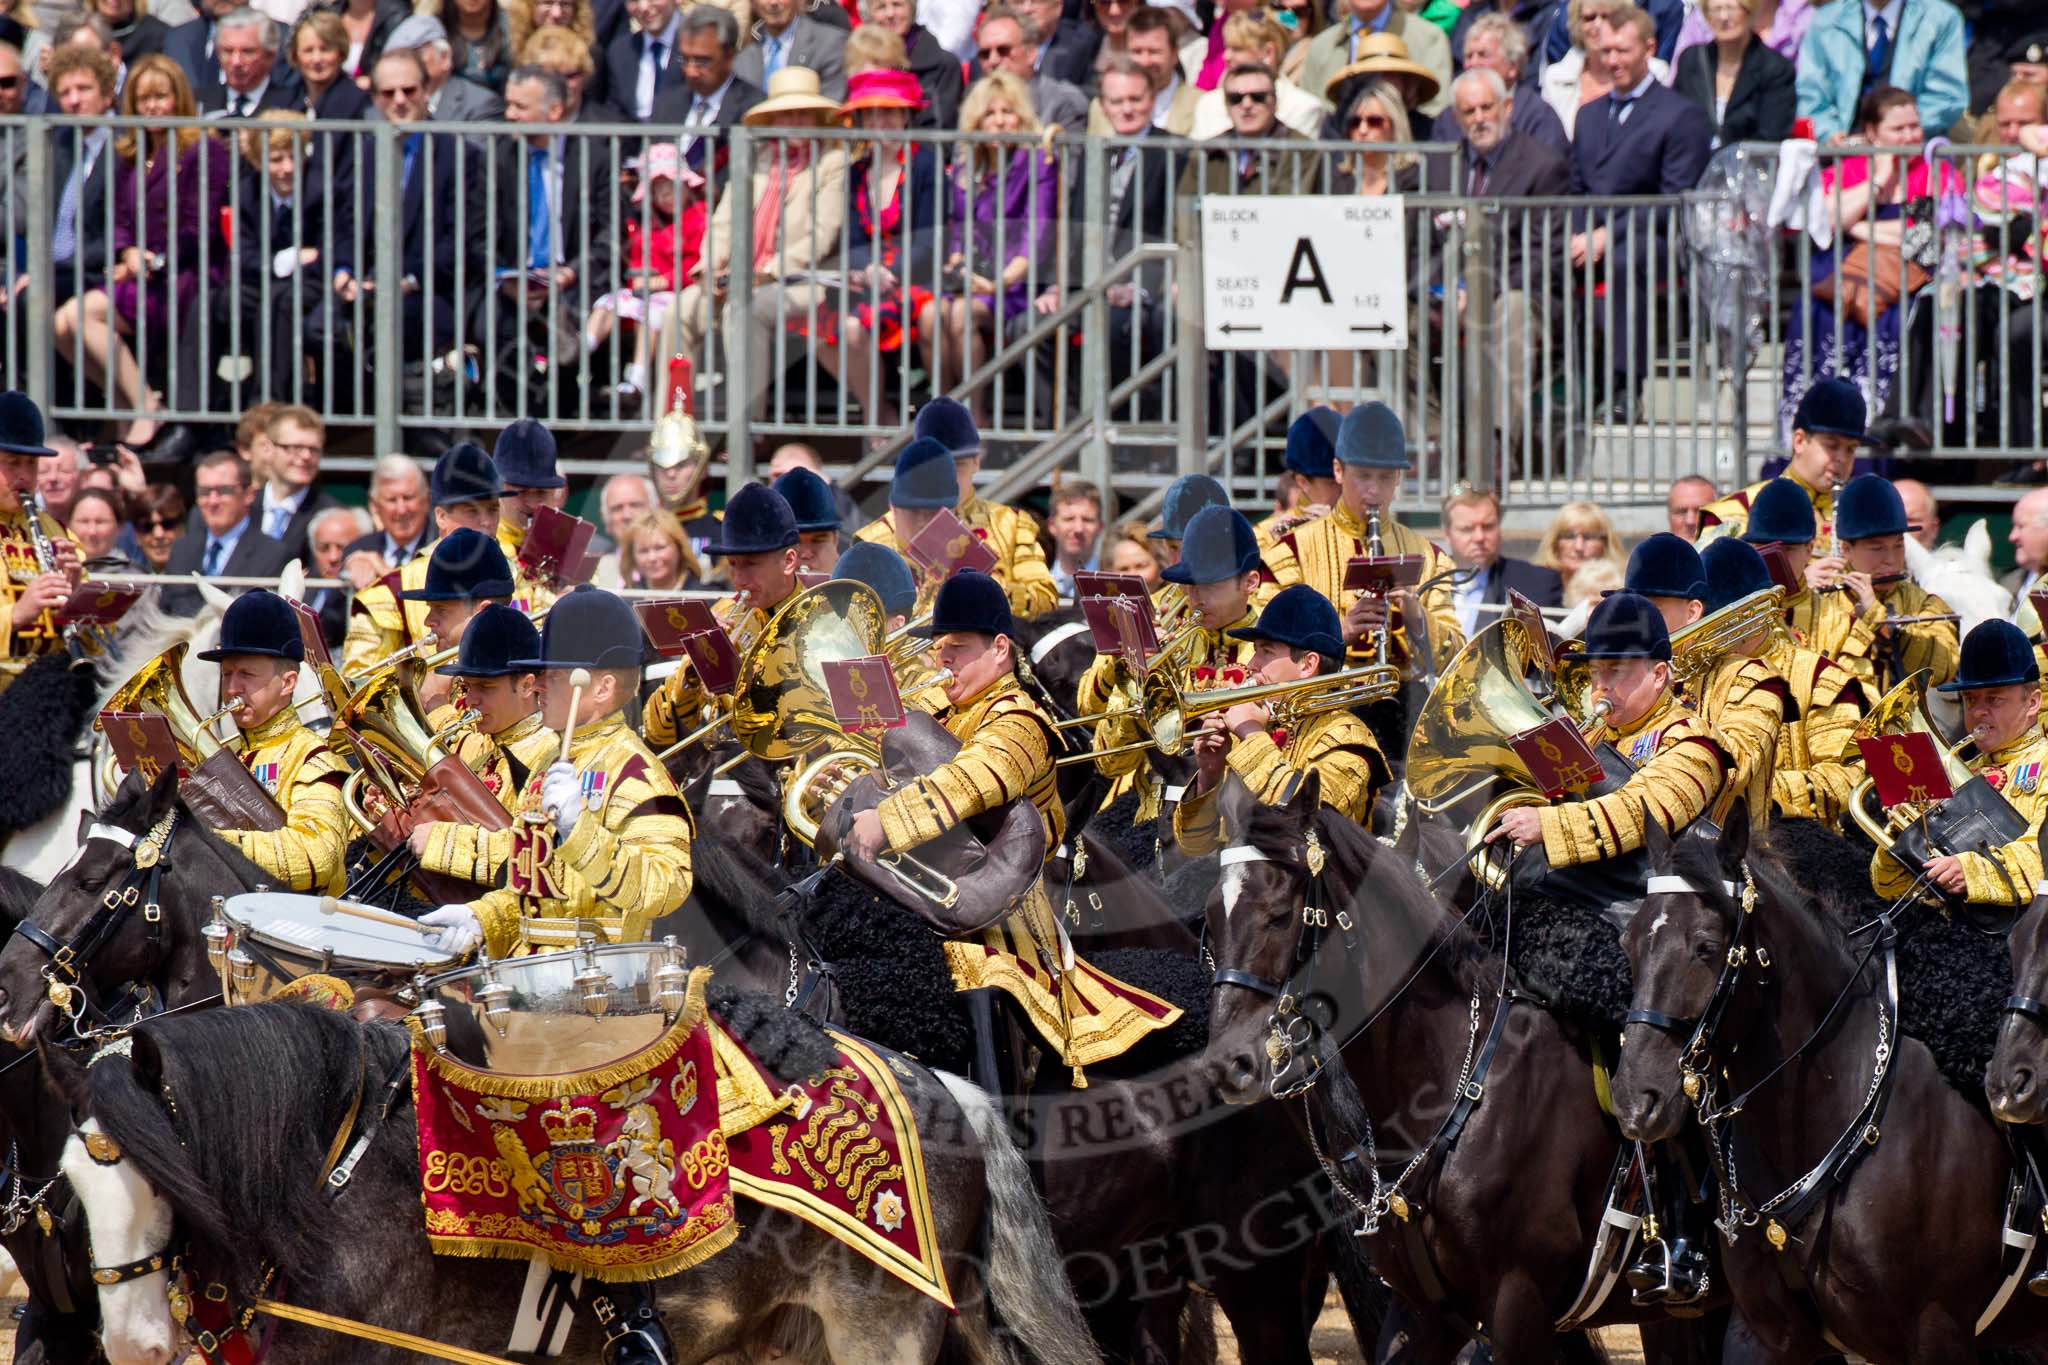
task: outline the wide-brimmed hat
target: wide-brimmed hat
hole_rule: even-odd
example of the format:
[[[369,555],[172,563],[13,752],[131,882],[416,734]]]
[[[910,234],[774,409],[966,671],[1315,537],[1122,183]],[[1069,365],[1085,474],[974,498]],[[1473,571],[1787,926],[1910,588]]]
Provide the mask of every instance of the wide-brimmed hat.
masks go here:
[[[767,97],[742,114],[742,122],[750,127],[766,122],[781,114],[793,112],[815,112],[822,120],[838,113],[841,105],[822,94],[818,74],[811,69],[799,66],[785,66],[768,78]]]
[[[915,77],[910,72],[885,69],[875,69],[854,74],[848,81],[848,97],[840,107],[840,122],[851,124],[857,111],[873,108],[917,111],[926,107],[927,101]]]
[[[1411,111],[1432,99],[1439,91],[1441,83],[1435,72],[1413,60],[1404,40],[1395,33],[1367,33],[1358,41],[1352,62],[1326,80],[1324,94],[1340,112],[1350,101],[1338,97],[1346,82],[1360,78],[1388,80],[1399,90]]]

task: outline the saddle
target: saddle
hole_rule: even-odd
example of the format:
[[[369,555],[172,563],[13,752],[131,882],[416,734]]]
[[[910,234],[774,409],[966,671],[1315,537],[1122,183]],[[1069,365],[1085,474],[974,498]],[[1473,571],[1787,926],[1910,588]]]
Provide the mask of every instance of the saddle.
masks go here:
[[[958,886],[958,898],[946,907],[907,888],[883,866],[848,854],[844,864],[856,875],[921,918],[943,937],[958,938],[976,934],[1002,920],[1039,878],[1048,850],[1045,822],[1028,799],[1020,799],[961,823],[910,853],[918,861],[950,878]],[[904,726],[888,731],[881,745],[888,775],[897,781],[931,772],[956,757],[961,745],[934,717],[914,711]],[[855,814],[874,808],[896,788],[878,769],[856,778],[830,808],[819,829],[816,847],[821,863],[837,855]]]

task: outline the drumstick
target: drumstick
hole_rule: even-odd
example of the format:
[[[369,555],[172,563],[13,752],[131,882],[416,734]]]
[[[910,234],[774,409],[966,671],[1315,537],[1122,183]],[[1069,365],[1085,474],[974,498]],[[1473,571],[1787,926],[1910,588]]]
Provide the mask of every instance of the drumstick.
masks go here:
[[[342,914],[397,928],[405,929],[424,936],[433,936],[436,931],[404,917],[346,903],[333,896],[321,897],[319,904],[320,912],[325,915]]]
[[[570,703],[563,728],[560,762],[569,763],[571,745],[582,694],[591,683],[591,674],[587,669],[579,667],[573,670],[570,675],[571,692]]]

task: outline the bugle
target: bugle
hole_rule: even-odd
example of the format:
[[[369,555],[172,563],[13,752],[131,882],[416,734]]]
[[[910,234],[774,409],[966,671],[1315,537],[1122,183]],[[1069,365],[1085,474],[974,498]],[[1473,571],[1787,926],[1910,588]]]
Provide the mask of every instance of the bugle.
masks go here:
[[[1118,754],[1156,748],[1170,757],[1184,753],[1193,741],[1197,727],[1191,724],[1240,704],[1270,704],[1274,723],[1286,729],[1306,717],[1367,705],[1393,695],[1400,685],[1399,673],[1389,666],[1368,665],[1293,681],[1190,692],[1168,671],[1151,672],[1144,681],[1142,706],[1134,713],[1126,710],[1105,713],[1099,718],[1136,713],[1150,735],[1144,740],[1056,759],[1055,766],[1068,766]]]

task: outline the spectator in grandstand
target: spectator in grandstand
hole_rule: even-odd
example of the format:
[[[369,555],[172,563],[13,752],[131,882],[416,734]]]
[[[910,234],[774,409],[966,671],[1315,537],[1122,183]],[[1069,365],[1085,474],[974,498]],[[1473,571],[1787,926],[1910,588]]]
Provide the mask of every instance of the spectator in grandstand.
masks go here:
[[[1051,282],[1058,247],[1059,163],[1051,153],[1035,145],[962,143],[948,177],[948,231],[942,297],[924,305],[916,323],[935,393],[974,370],[997,339],[1029,324],[1031,295]],[[961,109],[961,129],[966,132],[1037,133],[1041,127],[1026,84],[1009,70],[994,70],[970,87]],[[976,396],[975,423],[989,425],[986,390]]]
[[[298,76],[289,65],[279,61],[281,27],[256,9],[241,7],[222,15],[214,28],[212,61],[202,65],[192,82],[192,93],[199,109],[209,117],[247,118],[267,108],[304,108]]]
[[[985,12],[976,34],[978,71],[984,75],[1005,70],[1023,83],[1040,126],[1078,130],[1085,124],[1087,100],[1078,85],[1054,77],[1036,66],[1039,53],[1037,30],[1023,11],[998,3]]]
[[[656,508],[656,493],[651,481],[643,474],[631,472],[611,476],[604,484],[599,498],[604,533],[615,547],[624,546],[627,529],[631,524]]]
[[[1403,121],[1426,133],[1433,120],[1419,111],[1434,100],[1440,88],[1432,71],[1411,59],[1401,38],[1392,34],[1367,34],[1357,43],[1357,58],[1329,79],[1325,94],[1340,117],[1332,121],[1328,130],[1340,138],[1346,134],[1342,114],[1351,107],[1364,87],[1375,82],[1390,84],[1410,117]]]
[[[341,570],[359,590],[430,549],[432,538],[428,531],[429,487],[427,476],[418,464],[402,454],[381,455],[374,467],[368,500],[370,512],[379,529],[363,533],[346,545]]]
[[[842,50],[842,57],[848,79],[859,73],[878,70],[908,71],[908,54],[901,37],[872,23],[865,23],[850,34]]]
[[[1062,479],[1054,485],[1050,498],[1046,529],[1053,543],[1051,570],[1061,598],[1071,600],[1075,595],[1075,572],[1097,572],[1100,559],[1103,525],[1101,490],[1093,483],[1077,479]]]
[[[846,182],[848,245],[843,269],[849,280],[845,312],[837,312],[842,296],[834,289],[821,296],[815,334],[817,359],[857,402],[869,423],[886,429],[901,426],[895,371],[899,370],[912,324],[932,298],[933,264],[938,247],[941,188],[935,151],[930,145],[879,141],[855,143]],[[841,119],[854,126],[881,132],[906,130],[926,104],[916,79],[907,72],[872,71],[851,76]],[[880,358],[891,375],[878,377],[875,362]]]
[[[1339,121],[1339,130],[1348,141],[1368,147],[1414,141],[1402,92],[1388,80],[1374,79],[1357,88]],[[1415,193],[1423,187],[1421,159],[1414,152],[1361,151],[1343,159],[1332,188],[1337,192],[1372,196]]]
[[[1814,16],[1815,6],[1812,0],[1755,0],[1746,10],[1749,30],[1757,40],[1788,60],[1796,63],[1803,38]],[[1676,44],[1674,66],[1680,64],[1685,52],[1695,46],[1716,44],[1717,32],[1702,7],[1688,6]]]
[[[303,558],[308,554],[310,531],[315,515],[340,503],[318,485],[326,429],[318,415],[309,408],[293,405],[282,408],[272,419],[267,432],[272,456],[256,510],[258,527],[267,535],[283,544],[291,557]]]
[[[283,544],[267,536],[256,525],[252,510],[256,494],[247,464],[231,451],[216,451],[200,458],[193,477],[201,521],[181,537],[173,548],[164,572],[176,575],[197,573],[204,577],[276,577],[293,558]],[[194,615],[203,601],[195,587],[165,587],[162,592],[162,606],[168,613]]]
[[[45,509],[60,525],[67,521],[72,502],[80,490],[82,475],[90,463],[76,442],[62,436],[51,436],[44,442],[56,455],[39,460],[36,469],[35,489],[43,499]]]
[[[1928,485],[1918,479],[1900,478],[1893,481],[1894,488],[1899,494],[1905,508],[1908,524],[1919,529],[1909,531],[1908,536],[1930,551],[1939,544],[1941,528],[1939,504]]]
[[[1650,67],[1655,32],[1649,13],[1630,5],[1615,11],[1613,23],[1602,30],[1601,53],[1614,88],[1587,109],[1574,137],[1571,194],[1605,200],[1627,196],[1679,196],[1695,187],[1706,165],[1713,133],[1706,111],[1661,85]],[[1596,270],[1604,281],[1612,328],[1603,328],[1611,399],[1616,420],[1633,420],[1638,390],[1648,370],[1653,333],[1650,316],[1659,297],[1668,299],[1673,282],[1660,276],[1670,269],[1669,237],[1678,214],[1671,207],[1644,206],[1595,218],[1585,209],[1576,210],[1567,252],[1590,298]]]
[[[645,513],[627,529],[621,548],[620,569],[624,586],[662,591],[680,591],[700,586],[706,576],[680,521],[672,512],[656,509]]]
[[[1254,9],[1232,13],[1222,24],[1222,39],[1229,66],[1260,65],[1278,72],[1289,41],[1289,31],[1269,9]],[[1331,108],[1319,94],[1310,93],[1282,74],[1275,80],[1277,121],[1305,137],[1318,138]],[[1219,87],[1202,94],[1197,102],[1191,136],[1201,140],[1229,133],[1232,124]]]
[[[80,558],[89,576],[136,571],[141,568],[118,548],[124,523],[118,494],[96,489],[84,489],[79,492],[63,525],[78,545]]]
[[[54,28],[50,45],[44,48],[41,58],[44,70],[39,78],[48,85],[48,62],[54,52],[66,46],[77,46],[104,54],[116,69],[116,89],[125,82],[126,68],[123,52],[118,41],[113,37],[111,25],[96,13],[89,11],[67,17]]]
[[[302,16],[292,31],[288,55],[302,85],[296,109],[316,119],[356,119],[364,117],[371,106],[368,97],[345,68],[351,45],[350,36],[342,18],[323,10],[311,10]]]
[[[1600,561],[1611,564],[1618,574],[1625,568],[1625,559],[1611,524],[1603,511],[1593,502],[1572,501],[1559,508],[1543,535],[1533,561],[1535,565],[1556,571],[1568,593],[1581,569]]]
[[[1013,9],[1026,20],[1038,49],[1034,65],[1038,74],[1079,87],[1086,87],[1090,82],[1102,33],[1075,13],[1072,18],[1063,0],[1013,0]],[[1235,0],[1240,5],[1251,0]]]
[[[1508,590],[1519,592],[1540,607],[1563,606],[1563,581],[1558,571],[1501,554],[1500,500],[1490,489],[1459,486],[1442,504],[1442,526],[1455,564],[1466,576],[1452,583],[1452,604],[1467,638],[1500,615],[1484,608],[1506,606]]]
[[[638,30],[633,32],[621,31],[604,47],[605,97],[630,120],[646,123],[653,118],[658,96],[664,91],[682,85],[682,66],[676,43],[680,19],[677,0],[626,0],[626,7]]]
[[[1162,148],[1127,144],[1109,152],[1108,203],[1103,206],[1107,259],[1118,259],[1142,244],[1173,241],[1172,157]],[[1143,264],[1133,278],[1112,283],[1107,290],[1111,387],[1115,387],[1165,347],[1164,320],[1168,304],[1166,264],[1154,261]],[[1150,77],[1127,53],[1112,56],[1100,75],[1097,105],[1107,116],[1107,132],[1124,139],[1147,140],[1164,136],[1153,125]],[[1156,387],[1137,395],[1139,407],[1156,413],[1160,401]],[[1095,210],[1076,199],[1075,225],[1078,229]],[[1057,307],[1060,299],[1056,286],[1040,296],[1040,307]],[[1077,260],[1081,245],[1077,239],[1070,247]]]
[[[308,12],[325,12],[337,18],[343,26],[344,39],[340,72],[345,79],[366,91],[375,64],[393,35],[411,14],[411,7],[402,0],[316,0]]]
[[[515,55],[525,36],[525,23],[516,21],[509,7],[498,0],[454,0],[444,9],[443,0],[419,0],[415,12],[441,19],[450,49],[452,73],[502,95],[514,66]]]
[[[632,323],[631,359],[615,389],[621,408],[638,409],[649,388],[649,361],[654,338],[662,334],[668,309],[673,305],[677,281],[687,279],[697,272],[707,220],[703,177],[683,164],[674,142],[656,142],[647,146],[625,224],[626,274],[619,289],[598,298],[586,326],[586,344],[593,352],[604,345],[620,321]]]
[[[1199,151],[1190,154],[1179,184],[1179,195],[1314,194],[1325,190],[1324,158],[1310,150],[1264,148],[1255,150]],[[1235,139],[1303,140],[1275,119],[1276,83],[1271,68],[1249,65],[1231,68],[1221,86]]]
[[[555,129],[568,118],[567,85],[557,73],[540,66],[520,66],[505,82],[507,120],[520,127],[523,137],[495,139],[496,201],[490,223],[501,298],[498,314],[499,340],[506,344],[529,319],[567,330],[582,327],[582,317],[547,318],[552,308],[578,308],[574,293],[580,280],[594,297],[612,281],[613,217],[616,193],[603,147],[589,139],[559,136]]]
[[[424,111],[414,117],[455,123],[492,121],[502,117],[504,105],[500,94],[475,82],[454,74],[453,49],[440,19],[426,15],[412,15],[394,29],[377,61],[387,54],[412,53],[421,68]],[[377,62],[370,63],[369,85],[374,103],[376,86],[375,75]]]
[[[162,51],[171,27],[160,18],[146,13],[142,0],[92,0],[91,11],[106,21],[110,34],[118,46],[123,61],[131,63],[145,56]]]
[[[1673,88],[1709,113],[1714,125],[1716,147],[1748,141],[1781,141],[1791,135],[1796,105],[1796,73],[1793,63],[1759,38],[1752,27],[1752,11],[1756,0],[1708,0],[1703,7],[1715,41],[1689,48],[1680,56]]]
[[[1694,474],[1681,477],[1673,483],[1667,495],[1667,525],[1669,532],[1689,542],[1696,540],[1699,534],[1701,509],[1718,498],[1718,491],[1714,483],[1703,476]]]
[[[55,212],[51,241],[55,301],[63,302],[101,280],[109,254],[106,211],[113,160],[106,153],[114,135],[110,127],[89,125],[52,128],[49,162]],[[50,66],[51,89],[58,112],[90,120],[103,118],[115,107],[116,71],[105,55],[74,47],[53,52]],[[0,44],[0,83],[5,83],[10,62],[17,85],[12,94],[18,98],[23,79],[13,50]],[[19,187],[26,178],[26,159],[11,184]],[[11,139],[25,158],[26,137]],[[23,273],[16,288],[28,279]]]
[[[1530,46],[1524,30],[1511,18],[1499,12],[1488,12],[1473,20],[1464,38],[1463,69],[1487,69],[1499,75],[1509,102],[1508,127],[1556,153],[1559,161],[1569,163],[1570,139],[1555,110],[1545,102],[1529,68]],[[1437,116],[1430,140],[1450,143],[1463,137],[1462,122],[1457,115],[1455,90],[1451,106]]]
[[[761,87],[734,74],[740,29],[732,14],[714,4],[696,4],[683,13],[678,30],[684,84],[666,90],[657,101],[654,122],[663,126],[684,125],[697,130],[739,126],[746,112],[766,97]],[[724,188],[729,147],[723,136],[706,140],[700,132],[685,131],[678,140],[688,163],[711,180],[718,191]],[[714,152],[710,163],[705,162],[707,146]]]
[[[1816,12],[1800,47],[1797,65],[1797,116],[1811,121],[1814,136],[1825,143],[1841,143],[1866,126],[1861,103],[1882,86],[1901,90],[1913,100],[1920,123],[1933,134],[1944,135],[1967,112],[1968,94],[1965,23],[1961,14],[1948,0],[1893,0],[1879,8],[1865,1],[1821,6]]]
[[[917,19],[913,0],[867,0],[862,9],[866,23],[896,34],[905,44],[907,65],[928,103],[919,114],[920,126],[957,127],[957,112],[964,89],[961,65]],[[1140,0],[1111,0],[1127,13]],[[854,95],[849,74],[849,108]]]
[[[197,16],[175,24],[165,36],[161,50],[181,67],[192,81],[200,81],[210,70],[218,74],[215,59],[216,27],[219,19],[239,7],[241,0],[195,0]]]
[[[868,521],[850,494],[831,480],[816,447],[802,442],[787,442],[775,447],[766,466],[766,476],[771,483],[796,468],[807,469],[832,485],[834,502],[843,529],[850,534]]]
[[[1303,64],[1302,85],[1311,93],[1327,96],[1330,83],[1341,70],[1359,59],[1363,40],[1372,34],[1390,34],[1401,39],[1410,59],[1427,69],[1436,81],[1436,93],[1419,107],[1419,112],[1434,117],[1448,102],[1447,92],[1453,74],[1449,40],[1444,32],[1391,0],[1346,0],[1347,13],[1341,21],[1314,38]]]
[[[740,51],[733,64],[733,72],[751,85],[767,90],[770,78],[787,67],[803,68],[815,73],[821,93],[835,101],[844,96],[845,80],[841,51],[846,35],[845,30],[827,23],[817,11],[806,11],[803,0],[754,0],[755,22],[750,33],[751,43]]]
[[[1202,93],[1183,77],[1175,45],[1177,11],[1161,5],[1147,5],[1131,17],[1125,43],[1125,55],[1149,76],[1152,92],[1151,122],[1155,128],[1175,136],[1188,136],[1192,130],[1196,106]],[[1091,135],[1107,135],[1111,128],[1100,98],[1091,103],[1088,130]]]
[[[1122,574],[1136,574],[1143,580],[1148,591],[1156,591],[1160,584],[1162,566],[1146,536],[1145,524],[1140,520],[1121,522],[1111,534],[1106,544],[1102,560],[1103,571]]]
[[[188,510],[184,495],[174,484],[153,483],[148,485],[146,494],[137,501],[129,527],[129,537],[135,542],[134,549],[140,554],[141,568],[147,573],[166,573],[173,548],[186,529]]]
[[[53,317],[53,343],[60,357],[78,366],[120,406],[146,414],[128,424],[123,438],[147,457],[160,428],[161,397],[148,387],[128,340],[146,331],[155,350],[166,344],[165,329],[172,313],[183,314],[197,290],[202,270],[218,287],[224,255],[218,231],[219,206],[226,202],[229,161],[225,146],[194,128],[155,126],[121,133],[113,145],[114,262],[104,287],[91,289],[59,306]],[[123,93],[123,114],[153,119],[195,116],[196,110],[185,76],[169,58],[159,55],[138,62]]]
[[[1125,54],[1131,18],[1144,7],[1144,0],[1089,0],[1088,16],[1102,36],[1091,67],[1091,80],[1082,82],[1084,89],[1093,89],[1110,57]]]
[[[519,64],[539,67],[553,72],[563,80],[565,97],[564,122],[612,123],[629,120],[622,112],[606,103],[596,95],[602,84],[601,70],[587,45],[571,29],[552,27],[534,30],[525,40],[518,53]],[[613,173],[609,168],[616,164],[609,143],[590,142],[594,175],[600,165],[608,177]]]
[[[1567,53],[1543,68],[1540,80],[1541,96],[1557,116],[1567,136],[1575,138],[1579,113],[1611,92],[1613,83],[1607,72],[1603,44],[1617,14],[1627,6],[1627,0],[1570,0],[1565,22],[1572,39]],[[1668,67],[1659,58],[1651,57],[1650,70],[1661,84],[1669,79]]]
[[[1583,633],[1585,622],[1592,607],[1607,595],[1622,589],[1626,579],[1625,563],[1602,559],[1588,562],[1568,583],[1564,591],[1563,605],[1576,615],[1567,617],[1557,628],[1561,638],[1574,638]]]
[[[349,546],[365,531],[368,519],[361,509],[333,506],[315,515],[309,529],[309,557],[306,567],[309,578],[337,578],[342,576],[341,567]],[[320,622],[323,636],[332,650],[339,651],[346,633],[349,592],[343,588],[322,587],[310,589],[306,603],[315,613]]]
[[[1814,376],[1840,375],[1859,385],[1873,414],[1894,410],[1905,304],[1931,276],[1940,252],[1935,231],[1937,199],[1963,192],[1955,164],[1921,156],[1926,136],[1914,97],[1898,87],[1880,84],[1861,98],[1854,141],[1897,149],[1891,153],[1832,161],[1822,167],[1821,182],[1836,233],[1836,247],[1814,253],[1810,265],[1811,290],[1803,307],[1795,307],[1785,330],[1779,427],[1788,433],[1799,403]]]

